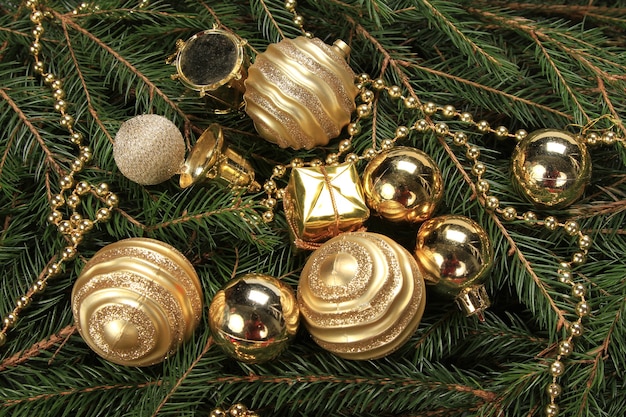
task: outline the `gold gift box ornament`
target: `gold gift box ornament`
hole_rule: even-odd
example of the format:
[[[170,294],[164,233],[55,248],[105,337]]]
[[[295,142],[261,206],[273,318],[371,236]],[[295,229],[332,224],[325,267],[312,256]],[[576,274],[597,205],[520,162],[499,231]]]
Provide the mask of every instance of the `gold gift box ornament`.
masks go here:
[[[296,247],[303,249],[316,249],[323,242],[341,233],[359,230],[371,214],[366,204],[362,187],[357,169],[352,163],[344,163],[339,165],[329,166],[299,167],[292,170],[283,201],[285,214],[290,227],[293,242]]]

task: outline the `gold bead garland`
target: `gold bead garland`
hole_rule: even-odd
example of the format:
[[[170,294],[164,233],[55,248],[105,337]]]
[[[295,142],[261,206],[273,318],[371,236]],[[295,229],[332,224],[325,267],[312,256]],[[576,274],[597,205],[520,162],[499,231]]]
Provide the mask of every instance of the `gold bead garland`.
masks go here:
[[[371,80],[368,76],[362,75],[357,78],[362,104],[357,109],[357,118],[348,127],[349,138],[339,142],[338,152],[327,156],[326,161],[316,160],[305,162],[299,158],[294,158],[288,166],[277,166],[264,186],[267,197],[263,202],[268,209],[263,215],[264,221],[272,221],[273,211],[284,190],[277,187],[276,180],[284,176],[289,167],[314,166],[323,164],[336,165],[343,154],[348,162],[370,159],[394,146],[396,141],[407,137],[410,132],[433,132],[439,137],[465,149],[466,156],[472,163],[471,172],[474,178],[473,184],[482,205],[489,211],[507,221],[519,220],[531,225],[541,226],[550,231],[562,230],[577,240],[578,249],[568,261],[561,262],[557,274],[559,281],[570,286],[572,295],[576,300],[576,319],[567,324],[569,335],[559,343],[558,353],[548,370],[553,379],[547,388],[550,401],[545,410],[546,416],[556,416],[560,410],[556,402],[562,391],[557,379],[566,371],[562,360],[572,353],[574,345],[573,339],[583,333],[582,319],[590,313],[590,307],[586,299],[586,286],[573,280],[573,267],[584,263],[592,242],[592,238],[582,232],[577,222],[573,221],[562,222],[551,216],[540,219],[534,211],[528,211],[520,215],[513,206],[500,207],[499,199],[489,193],[489,184],[485,178],[486,165],[480,161],[480,149],[468,142],[467,134],[460,132],[452,132],[445,122],[433,122],[430,117],[440,113],[445,119],[456,119],[473,127],[482,134],[492,134],[501,139],[510,138],[520,141],[529,134],[522,129],[512,133],[504,126],[492,128],[486,120],[474,121],[471,114],[457,111],[452,105],[440,106],[430,102],[421,104],[413,97],[404,97],[399,86],[389,86],[381,79]],[[58,261],[52,262],[24,296],[17,300],[15,310],[3,319],[4,326],[0,331],[0,346],[5,342],[8,329],[14,324],[20,312],[30,301],[32,296],[45,288],[47,280],[59,273],[63,263],[76,257],[76,250],[85,235],[96,223],[107,221],[117,203],[117,198],[104,183],[95,186],[85,181],[76,182],[75,178],[92,156],[90,149],[82,144],[82,135],[74,129],[74,118],[68,114],[61,81],[53,74],[47,71],[39,56],[41,49],[40,38],[44,31],[42,24],[45,14],[39,9],[37,0],[30,0],[25,3],[31,10],[31,19],[35,25],[33,30],[34,40],[30,48],[35,61],[34,68],[52,89],[55,100],[55,110],[61,114],[60,125],[68,130],[71,142],[79,147],[79,156],[72,164],[71,172],[59,179],[60,191],[50,201],[52,209],[49,220],[68,241]],[[399,125],[393,138],[381,141],[380,148],[368,148],[360,155],[348,152],[351,148],[353,137],[360,132],[359,119],[371,116],[371,104],[377,95],[370,89],[386,92],[390,98],[402,101],[406,108],[421,111],[424,117],[409,127]],[[608,130],[603,132],[582,130],[581,137],[588,145],[624,143],[624,138]],[[106,206],[99,209],[95,219],[84,219],[77,210],[80,205],[81,197],[92,192],[103,201]],[[239,403],[226,410],[216,409],[210,416],[235,415],[252,417],[257,416]],[[303,30],[304,20],[295,9],[297,3],[293,0],[287,0],[284,7],[294,15],[293,21],[307,37],[313,36]],[[67,221],[59,210],[66,206],[71,212]]]
[[[249,409],[244,405],[240,403],[236,403],[225,410],[220,407],[215,408],[209,415],[209,417],[260,417],[257,413]]]
[[[34,26],[32,32],[34,39],[30,48],[34,61],[33,66],[34,70],[50,88],[55,101],[54,108],[60,115],[59,125],[67,130],[70,140],[78,149],[78,156],[71,164],[70,172],[62,174],[59,183],[60,191],[50,198],[51,211],[47,221],[56,226],[65,239],[67,244],[57,258],[51,262],[25,294],[16,301],[13,310],[3,318],[0,334],[0,346],[6,343],[7,333],[15,324],[21,312],[31,301],[33,296],[42,292],[46,287],[49,279],[56,277],[62,272],[63,265],[76,257],[78,247],[87,233],[98,223],[109,221],[112,211],[118,204],[118,196],[110,191],[107,183],[92,184],[85,180],[78,180],[77,176],[92,158],[92,149],[83,143],[83,136],[74,126],[75,121],[73,116],[67,112],[68,103],[64,100],[66,95],[62,82],[57,75],[47,70],[40,56],[42,47],[40,40],[45,30],[42,23],[49,16],[41,9],[37,0],[29,0],[24,4],[31,10],[30,19]],[[89,194],[94,194],[105,205],[98,209],[94,219],[85,218],[79,211],[82,199]],[[70,213],[66,219],[61,210],[66,207]]]
[[[576,298],[575,319],[567,323],[568,336],[560,342],[558,353],[548,368],[551,381],[547,388],[549,402],[545,409],[545,415],[549,417],[557,417],[559,410],[557,399],[562,394],[562,389],[557,380],[565,371],[564,359],[572,353],[574,345],[574,339],[583,333],[582,319],[589,314],[591,309],[586,298],[586,288],[584,284],[575,282],[573,278],[573,268],[584,264],[593,239],[581,231],[578,223],[573,220],[562,222],[553,216],[547,216],[541,220],[535,212],[530,210],[520,215],[513,206],[501,207],[499,199],[490,193],[490,183],[484,178],[488,168],[480,159],[480,149],[469,141],[468,135],[461,131],[453,132],[445,121],[433,121],[431,117],[439,113],[447,120],[456,119],[475,128],[481,134],[493,134],[499,139],[511,138],[518,142],[523,140],[530,134],[523,128],[512,133],[504,126],[491,127],[486,120],[475,121],[473,116],[467,112],[460,112],[452,105],[440,106],[432,102],[420,103],[415,97],[404,96],[399,86],[388,86],[384,80],[379,78],[372,80],[368,74],[360,74],[355,81],[360,92],[357,98],[361,100],[356,109],[356,117],[347,127],[348,138],[340,141],[337,152],[328,154],[325,161],[326,165],[337,165],[343,154],[346,162],[356,162],[360,160],[370,160],[395,146],[397,141],[406,138],[412,130],[420,133],[433,132],[441,139],[450,142],[457,147],[465,150],[465,155],[472,165],[470,171],[474,179],[473,186],[483,207],[488,211],[508,222],[519,220],[529,225],[543,227],[552,232],[562,229],[568,235],[576,239],[577,249],[571,256],[570,261],[562,261],[556,275],[560,282],[570,286],[572,296]],[[372,115],[372,105],[376,98],[376,92],[384,92],[393,100],[401,101],[406,109],[419,111],[423,116],[409,127],[400,125],[396,129],[393,138],[383,139],[379,145],[365,149],[361,155],[350,153],[346,154],[352,147],[352,139],[361,132],[360,120]],[[268,210],[263,215],[263,220],[267,222],[272,221],[277,200],[283,197],[284,189],[278,188],[276,180],[284,176],[289,168],[320,165],[324,163],[318,159],[306,163],[300,158],[294,158],[287,167],[282,165],[276,167],[264,187],[267,197],[263,201]],[[599,131],[585,128],[577,138],[588,145],[624,143],[625,139],[610,130]]]

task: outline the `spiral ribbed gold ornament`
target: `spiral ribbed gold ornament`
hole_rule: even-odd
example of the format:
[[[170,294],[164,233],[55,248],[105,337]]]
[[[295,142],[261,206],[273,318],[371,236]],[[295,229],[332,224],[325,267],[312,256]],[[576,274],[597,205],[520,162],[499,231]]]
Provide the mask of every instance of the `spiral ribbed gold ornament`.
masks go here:
[[[425,305],[425,295],[424,282],[416,261],[407,250],[388,237],[370,232],[355,232],[342,234],[326,242],[309,257],[302,271],[297,294],[299,307],[307,330],[321,347],[343,358],[357,360],[376,359],[390,354],[407,341],[415,331],[421,319]]]
[[[351,115],[355,108],[355,100],[358,90],[354,83],[354,74],[346,61],[350,49],[347,44],[339,40],[331,47],[317,38],[309,38],[302,36],[294,39],[283,39],[280,43],[271,44],[264,53],[258,55],[254,63],[249,69],[248,77],[245,82],[245,110],[254,122],[256,128],[261,137],[284,148],[307,149],[328,144],[329,140],[338,136],[342,128],[349,123]]]
[[[132,366],[147,366],[160,362],[175,352],[181,343],[190,337],[200,320],[203,305],[201,285],[192,264],[175,248],[157,240],[144,238],[130,238],[110,244],[101,249],[87,262],[72,291],[72,308],[77,328],[85,341],[97,354],[114,363]]]

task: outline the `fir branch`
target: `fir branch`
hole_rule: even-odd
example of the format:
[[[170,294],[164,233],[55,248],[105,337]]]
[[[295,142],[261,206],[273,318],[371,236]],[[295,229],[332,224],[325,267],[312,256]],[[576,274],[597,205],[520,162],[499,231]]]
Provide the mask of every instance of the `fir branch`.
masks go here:
[[[162,98],[165,102],[181,116],[187,126],[191,125],[191,122],[186,114],[181,110],[177,104],[173,101],[145,75],[126,59],[113,49],[113,48],[77,23],[72,18],[67,15],[61,14],[53,10],[52,13],[64,26],[70,27],[90,39],[103,50],[121,63],[140,79],[141,79],[143,83],[149,87],[149,95],[155,94]]]
[[[156,417],[165,404],[168,402],[171,396],[182,383],[185,377],[191,373],[200,360],[209,350],[213,344],[213,339],[209,338],[206,343],[204,347],[198,356],[187,369],[174,385],[164,397],[154,412],[152,416]]]
[[[104,385],[88,387],[77,389],[73,389],[50,393],[40,394],[26,398],[5,400],[5,401],[0,407],[11,408],[24,405],[25,403],[43,401],[55,398],[59,398],[77,395],[110,390],[133,390],[144,389],[153,386],[160,386],[162,382],[158,380],[135,385],[126,384]]]
[[[20,365],[26,362],[35,356],[39,355],[42,351],[51,349],[53,347],[58,345],[66,340],[76,332],[76,327],[73,325],[67,326],[57,333],[51,336],[46,340],[42,340],[29,348],[3,360],[0,364],[0,372],[12,367]]]
[[[59,165],[37,129],[16,103],[3,88],[0,88],[0,97],[9,104],[9,105],[18,116],[21,121],[29,130],[38,143],[45,154],[46,163],[54,169],[59,176],[65,175],[68,173]]]

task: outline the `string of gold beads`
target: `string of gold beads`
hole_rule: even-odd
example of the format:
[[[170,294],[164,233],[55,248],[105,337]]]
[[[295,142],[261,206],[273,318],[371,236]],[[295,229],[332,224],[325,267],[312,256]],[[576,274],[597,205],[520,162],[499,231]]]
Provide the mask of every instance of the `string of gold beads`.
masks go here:
[[[387,85],[383,79],[372,79],[366,74],[357,75],[356,83],[359,89],[358,97],[361,104],[356,105],[355,118],[347,127],[348,138],[340,141],[337,153],[328,154],[325,162],[318,159],[307,163],[300,158],[296,158],[287,166],[277,166],[264,188],[268,195],[264,202],[268,208],[263,217],[265,221],[271,221],[274,216],[273,210],[278,201],[284,194],[284,190],[277,187],[276,180],[284,176],[289,169],[303,166],[330,165],[338,164],[342,155],[352,148],[353,137],[361,132],[360,120],[372,116],[372,105],[376,98],[376,92],[385,92],[392,100],[400,100],[406,108],[420,111],[423,116],[410,126],[397,126],[394,137],[381,140],[379,145],[365,149],[362,154],[348,153],[345,157],[345,162],[356,162],[360,160],[370,160],[380,153],[391,149],[397,141],[405,138],[413,131],[424,133],[430,130],[443,139],[464,150],[467,158],[472,165],[470,171],[473,177],[473,186],[483,207],[508,222],[518,220],[530,225],[544,227],[553,233],[560,229],[576,240],[577,249],[571,256],[571,260],[561,262],[556,275],[560,282],[570,286],[572,294],[578,301],[575,308],[576,318],[565,324],[569,335],[559,343],[559,352],[548,368],[552,380],[547,388],[549,402],[545,409],[545,416],[554,417],[558,415],[559,408],[556,402],[562,391],[557,379],[564,373],[565,367],[562,360],[573,352],[574,339],[583,333],[582,319],[590,313],[591,309],[586,298],[586,286],[573,280],[573,268],[586,262],[588,252],[592,245],[592,238],[581,231],[578,223],[574,220],[560,221],[552,215],[541,219],[535,211],[528,211],[520,215],[513,206],[501,207],[499,199],[490,193],[490,184],[485,178],[487,167],[480,159],[480,149],[469,141],[468,135],[461,131],[453,132],[445,121],[433,121],[430,117],[438,113],[449,119],[455,119],[473,126],[482,134],[492,133],[499,138],[512,138],[519,142],[528,135],[526,130],[520,129],[513,133],[503,126],[492,128],[486,120],[475,121],[471,113],[458,111],[451,105],[439,106],[431,102],[420,104],[416,98],[403,96],[401,87]],[[600,134],[596,132],[589,132],[581,137],[589,144],[612,144],[625,140],[611,131],[606,131]]]
[[[249,410],[244,404],[238,403],[233,405],[226,410],[219,407],[211,411],[209,417],[260,417],[256,412]]]
[[[24,295],[17,300],[12,311],[3,318],[0,333],[0,346],[6,343],[7,333],[15,324],[23,309],[30,304],[33,296],[45,290],[49,279],[56,277],[61,273],[63,264],[75,258],[77,254],[77,248],[87,233],[93,228],[96,223],[109,221],[112,210],[118,205],[118,196],[111,191],[106,183],[94,185],[84,180],[77,180],[78,175],[92,158],[92,150],[83,143],[83,135],[75,129],[73,116],[66,112],[68,105],[65,100],[66,94],[61,80],[53,73],[47,70],[40,56],[41,48],[40,40],[45,30],[42,24],[47,15],[39,7],[39,0],[28,0],[25,5],[31,10],[30,19],[34,26],[32,32],[34,38],[30,48],[34,61],[33,67],[35,71],[51,89],[52,96],[55,100],[54,109],[60,114],[59,125],[68,131],[70,140],[78,149],[78,157],[71,162],[70,171],[63,174],[59,181],[60,191],[50,198],[51,211],[48,220],[64,237],[67,243],[58,257],[50,263]],[[93,194],[105,204],[96,211],[95,219],[85,218],[78,210],[84,195]],[[70,213],[66,219],[61,210],[66,207]]]
[[[298,13],[297,8],[297,0],[286,0],[284,5],[286,10],[291,13],[293,16],[292,20],[295,25],[299,28],[303,35],[308,38],[312,38],[315,36],[310,32],[306,31],[304,27],[305,20],[303,16]]]

